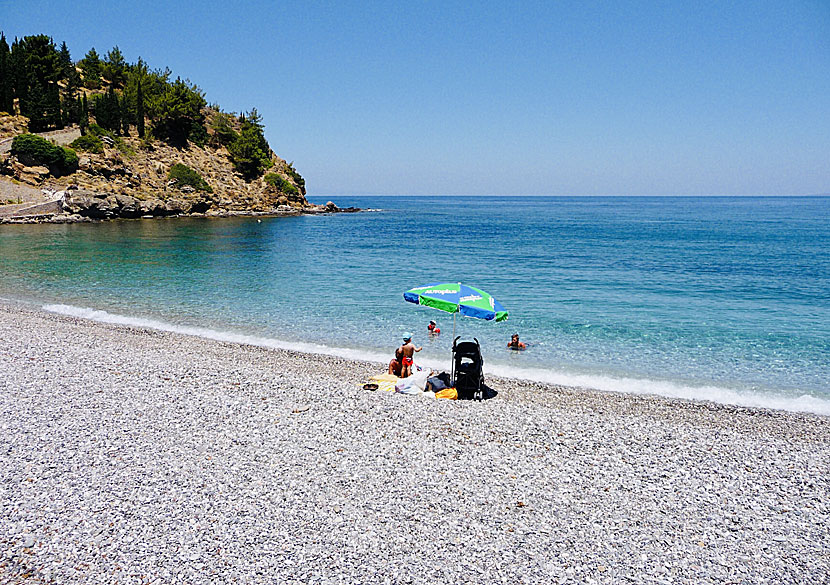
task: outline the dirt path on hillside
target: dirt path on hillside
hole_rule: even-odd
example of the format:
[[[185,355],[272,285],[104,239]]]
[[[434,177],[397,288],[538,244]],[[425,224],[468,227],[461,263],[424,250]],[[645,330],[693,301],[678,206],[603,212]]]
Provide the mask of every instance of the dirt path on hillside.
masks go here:
[[[69,144],[81,135],[79,127],[72,127],[59,130],[37,133],[34,134],[55,142],[57,145],[65,146]],[[11,137],[0,140],[0,153],[4,153],[10,150],[12,141],[14,137]]]

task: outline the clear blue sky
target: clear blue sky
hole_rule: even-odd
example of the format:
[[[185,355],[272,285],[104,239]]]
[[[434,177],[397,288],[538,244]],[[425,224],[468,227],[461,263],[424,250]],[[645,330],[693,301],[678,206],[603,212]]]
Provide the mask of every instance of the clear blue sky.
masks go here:
[[[201,86],[208,100],[231,112],[257,107],[263,116],[270,145],[306,177],[311,195],[340,194],[805,194],[830,192],[830,0],[751,1],[555,2],[318,2],[86,1],[0,0],[0,28],[9,37],[45,33],[67,43],[76,61],[93,45],[102,56],[116,43],[131,63],[141,56],[153,67],[167,67]]]

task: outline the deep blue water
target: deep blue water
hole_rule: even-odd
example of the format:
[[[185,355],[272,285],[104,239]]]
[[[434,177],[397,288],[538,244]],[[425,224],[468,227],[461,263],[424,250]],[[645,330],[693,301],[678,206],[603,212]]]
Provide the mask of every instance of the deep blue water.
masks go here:
[[[0,295],[47,305],[61,304],[63,313],[94,309],[128,320],[151,320],[160,327],[203,327],[202,334],[248,336],[261,343],[383,359],[391,354],[403,331],[413,331],[424,361],[449,370],[452,316],[404,302],[402,294],[408,288],[433,282],[458,281],[477,286],[495,295],[511,313],[506,324],[459,318],[458,334],[482,341],[487,372],[633,392],[647,392],[830,413],[830,198],[824,197],[337,197],[337,204],[383,209],[372,213],[264,219],[241,218],[126,221],[90,225],[0,226]],[[517,331],[531,347],[521,354],[504,349],[510,334]],[[428,319],[436,318],[444,333],[435,340],[425,336]]]

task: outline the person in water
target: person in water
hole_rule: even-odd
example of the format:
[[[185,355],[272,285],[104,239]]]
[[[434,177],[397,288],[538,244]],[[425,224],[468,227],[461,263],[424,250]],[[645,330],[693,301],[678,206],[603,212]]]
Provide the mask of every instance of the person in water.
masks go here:
[[[419,352],[424,348],[420,347],[416,347],[412,342],[412,335],[407,333],[403,337],[403,344],[400,348],[402,352],[402,365],[401,378],[405,378],[411,375],[412,371],[412,366],[414,363],[413,357],[415,352]]]
[[[440,328],[438,328],[436,323],[434,320],[430,320],[430,321],[427,328],[430,336],[434,336],[440,334]]]
[[[388,373],[396,376],[401,377],[402,369],[402,359],[403,355],[402,351],[402,347],[398,347],[395,351],[395,357],[391,360],[389,364]]]
[[[523,350],[528,346],[519,340],[519,333],[514,333],[511,338],[511,341],[507,345],[508,349],[519,350]]]

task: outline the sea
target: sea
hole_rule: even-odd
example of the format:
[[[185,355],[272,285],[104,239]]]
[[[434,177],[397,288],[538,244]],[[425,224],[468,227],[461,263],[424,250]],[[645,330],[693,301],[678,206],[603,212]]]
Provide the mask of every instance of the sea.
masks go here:
[[[29,304],[57,313],[257,345],[387,362],[405,334],[413,334],[419,363],[450,371],[452,334],[481,342],[486,374],[621,392],[650,394],[830,415],[830,197],[756,197],[342,196],[333,198],[340,207],[355,206],[371,211],[317,216],[119,221],[90,224],[0,225],[0,298]],[[495,296],[509,311],[509,320],[498,323],[462,317],[405,302],[402,293],[413,287],[444,282],[468,283]],[[529,346],[523,351],[511,351],[505,346],[514,332]],[[441,335],[427,336],[428,320],[437,320]]]

